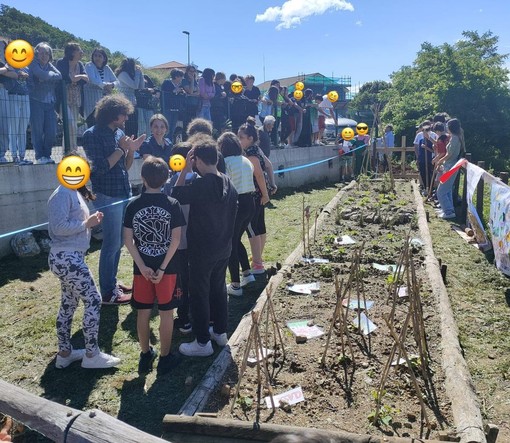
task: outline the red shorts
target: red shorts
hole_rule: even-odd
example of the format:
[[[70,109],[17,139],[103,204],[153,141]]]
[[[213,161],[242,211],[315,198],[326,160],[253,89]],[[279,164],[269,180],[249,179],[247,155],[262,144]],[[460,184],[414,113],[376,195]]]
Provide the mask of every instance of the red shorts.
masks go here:
[[[319,131],[322,130],[324,130],[326,128],[325,121],[325,116],[323,115],[319,115],[318,118],[318,123]]]
[[[133,282],[133,294],[131,304],[135,309],[152,309],[154,302],[157,301],[159,310],[171,310],[179,306],[181,299],[181,290],[177,284],[177,274],[164,274],[160,282],[155,285],[152,281],[145,279],[144,275],[134,275]]]

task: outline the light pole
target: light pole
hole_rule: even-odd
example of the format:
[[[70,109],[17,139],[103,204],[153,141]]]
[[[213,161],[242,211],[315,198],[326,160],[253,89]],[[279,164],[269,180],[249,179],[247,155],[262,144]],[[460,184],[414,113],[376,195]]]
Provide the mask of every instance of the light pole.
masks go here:
[[[182,33],[187,35],[187,39],[188,61],[188,66],[190,66],[190,32],[188,31],[182,31]]]

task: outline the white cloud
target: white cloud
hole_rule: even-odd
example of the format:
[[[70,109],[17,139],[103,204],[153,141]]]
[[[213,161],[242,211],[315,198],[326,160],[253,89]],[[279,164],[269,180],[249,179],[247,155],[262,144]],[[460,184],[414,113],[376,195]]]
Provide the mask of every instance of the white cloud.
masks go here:
[[[358,26],[362,26],[362,22],[363,21],[359,20],[355,22],[355,25]]]
[[[300,25],[302,20],[313,15],[321,15],[325,13],[329,10],[337,10],[354,11],[353,5],[349,2],[345,0],[287,0],[280,6],[275,6],[267,8],[264,13],[256,15],[255,22],[272,22],[277,21],[281,22],[276,26],[276,30],[287,29]]]

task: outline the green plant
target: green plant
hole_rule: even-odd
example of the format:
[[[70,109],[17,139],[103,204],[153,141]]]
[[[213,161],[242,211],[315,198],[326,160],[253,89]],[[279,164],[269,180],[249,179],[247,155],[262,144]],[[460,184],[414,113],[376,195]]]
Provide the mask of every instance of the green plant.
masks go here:
[[[324,243],[330,245],[334,244],[334,242],[336,238],[336,236],[332,234],[328,234],[323,237]]]
[[[249,411],[252,407],[253,403],[253,399],[251,397],[247,396],[239,396],[239,397],[236,402],[241,407],[243,411]]]
[[[333,275],[333,270],[330,264],[321,264],[319,268],[320,275],[325,278],[331,278]]]
[[[367,417],[370,422],[376,426],[384,425],[387,426],[391,426],[394,414],[400,413],[400,410],[392,407],[386,404],[381,404],[383,400],[387,393],[386,389],[381,391],[380,396],[378,391],[374,390],[371,393],[376,403],[380,405],[379,410],[375,409],[371,411]]]

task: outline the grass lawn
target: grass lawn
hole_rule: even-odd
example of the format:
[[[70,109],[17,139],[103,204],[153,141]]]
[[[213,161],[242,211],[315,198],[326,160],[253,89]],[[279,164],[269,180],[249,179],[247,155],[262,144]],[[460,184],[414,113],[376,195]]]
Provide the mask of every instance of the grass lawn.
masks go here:
[[[54,365],[57,344],[55,329],[55,320],[60,298],[59,280],[48,270],[46,253],[37,257],[22,259],[11,256],[0,261],[0,298],[2,302],[2,315],[0,319],[0,348],[4,352],[0,363],[0,377],[33,393],[77,409],[97,408],[145,431],[156,435],[160,435],[162,418],[167,413],[176,413],[199,381],[219,351],[209,358],[201,359],[186,358],[172,374],[157,379],[154,371],[146,377],[138,377],[137,368],[139,353],[136,332],[136,316],[129,306],[104,306],[101,313],[100,346],[102,350],[120,357],[123,363],[116,369],[90,371],[84,370],[76,363],[64,370],[55,370]],[[312,187],[279,191],[266,213],[268,236],[265,257],[268,264],[285,260],[301,238],[301,212],[303,195],[312,212],[312,222],[316,210],[325,206],[338,191],[339,186],[318,184]],[[241,298],[230,301],[230,332],[234,330],[241,316],[250,309],[265,285],[265,279],[259,277],[256,284]],[[120,281],[130,282],[132,275],[132,261],[125,247],[122,252],[119,274]],[[79,307],[73,327],[73,346],[83,347],[81,328],[82,306]],[[93,273],[97,276],[100,243],[93,241],[87,261]],[[174,336],[173,349],[181,343],[190,339],[177,332]],[[152,322],[152,329],[157,335],[158,319],[155,312]],[[193,377],[192,383],[184,384],[188,375]],[[158,345],[155,335],[152,341]]]

